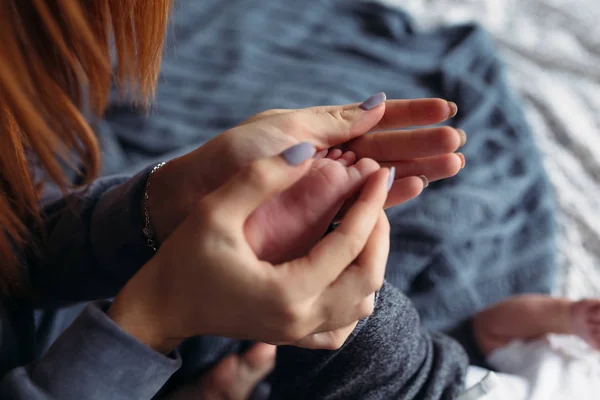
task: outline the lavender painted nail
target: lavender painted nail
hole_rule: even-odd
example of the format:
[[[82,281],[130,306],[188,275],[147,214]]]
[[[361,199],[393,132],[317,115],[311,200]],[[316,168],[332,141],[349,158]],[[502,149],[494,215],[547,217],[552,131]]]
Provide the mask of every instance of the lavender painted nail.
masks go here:
[[[393,184],[395,176],[395,167],[391,167],[390,170],[388,180],[388,185],[387,187],[388,193],[391,188]]]
[[[367,111],[372,109],[376,107],[382,103],[386,101],[386,95],[384,92],[380,92],[370,97],[362,103],[359,106],[360,109]]]
[[[296,166],[311,158],[316,152],[316,148],[310,143],[306,142],[302,142],[291,147],[282,152],[280,155],[288,164],[292,166]]]

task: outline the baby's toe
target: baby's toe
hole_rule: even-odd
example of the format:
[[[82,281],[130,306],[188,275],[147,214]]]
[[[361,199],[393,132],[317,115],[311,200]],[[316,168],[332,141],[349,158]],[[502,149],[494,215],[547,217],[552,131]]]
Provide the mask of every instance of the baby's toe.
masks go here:
[[[330,150],[328,154],[327,153],[327,158],[333,160],[338,160],[342,154],[342,151],[339,149],[335,148],[335,149]]]
[[[372,159],[367,158],[363,158],[347,169],[350,171],[355,170],[357,175],[361,177],[367,177],[378,170],[380,167],[378,163]]]
[[[344,152],[338,160],[343,166],[348,167],[354,164],[355,163],[357,158],[355,153],[351,151],[346,151],[348,152]]]
[[[322,159],[326,157],[328,155],[329,151],[330,150],[326,149],[324,150],[319,151],[312,157],[316,160]]]

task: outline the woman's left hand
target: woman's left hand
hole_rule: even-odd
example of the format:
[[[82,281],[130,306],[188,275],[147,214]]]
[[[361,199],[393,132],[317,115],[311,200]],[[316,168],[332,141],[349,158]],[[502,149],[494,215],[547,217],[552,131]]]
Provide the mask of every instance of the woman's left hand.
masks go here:
[[[384,102],[385,98],[381,93],[360,104],[316,107],[294,110],[270,110],[257,115],[216,137],[191,153],[171,161],[154,175],[150,207],[157,239],[162,242],[183,221],[201,197],[215,190],[243,167],[258,159],[276,154],[289,147],[300,142],[309,141],[320,151],[342,145],[345,149],[354,151],[358,158],[371,158],[385,166],[396,166],[396,180],[412,176],[426,176],[429,182],[453,176],[464,166],[464,157],[454,152],[465,143],[466,138],[463,132],[447,126],[405,130],[398,129],[435,124],[454,116],[457,108],[454,104],[441,99],[394,100]],[[385,205],[390,207],[409,198],[403,185],[393,185]],[[364,134],[378,132],[372,135]]]

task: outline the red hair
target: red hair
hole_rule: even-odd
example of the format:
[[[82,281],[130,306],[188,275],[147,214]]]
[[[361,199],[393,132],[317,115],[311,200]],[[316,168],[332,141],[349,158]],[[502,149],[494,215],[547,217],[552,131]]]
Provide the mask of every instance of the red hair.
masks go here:
[[[39,184],[32,175],[29,163],[33,157],[40,163],[48,178],[54,181],[64,190],[69,186],[62,164],[73,168],[79,164],[86,184],[98,176],[100,168],[100,152],[96,138],[81,112],[84,106],[97,116],[101,116],[107,104],[112,83],[116,84],[122,94],[145,105],[154,92],[172,0],[98,0],[88,1],[66,0],[0,0],[0,123],[0,280],[0,287],[8,291],[22,278],[19,273],[15,252],[28,242],[28,231],[25,221],[41,221],[38,206]]]

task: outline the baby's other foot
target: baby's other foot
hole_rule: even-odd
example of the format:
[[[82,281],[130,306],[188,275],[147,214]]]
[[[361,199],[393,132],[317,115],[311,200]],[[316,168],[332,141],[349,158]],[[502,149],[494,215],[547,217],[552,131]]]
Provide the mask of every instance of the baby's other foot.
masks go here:
[[[587,342],[591,346],[600,351],[600,299],[585,299],[572,304],[570,309],[571,315],[571,326],[573,334],[577,335]]]
[[[338,149],[331,149],[326,156],[315,161],[306,175],[289,189],[259,207],[246,221],[245,230],[247,240],[260,259],[274,263],[279,263],[303,256],[319,241],[345,201],[360,189],[370,175],[380,168],[376,162],[370,159],[362,159],[357,162],[354,152],[343,152]]]

